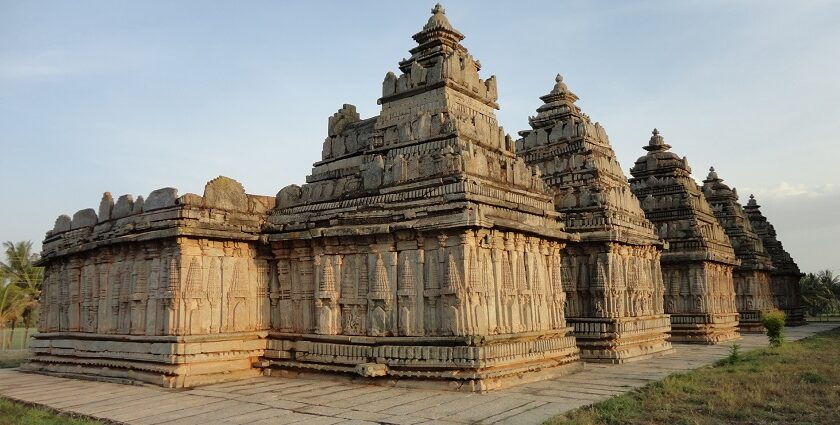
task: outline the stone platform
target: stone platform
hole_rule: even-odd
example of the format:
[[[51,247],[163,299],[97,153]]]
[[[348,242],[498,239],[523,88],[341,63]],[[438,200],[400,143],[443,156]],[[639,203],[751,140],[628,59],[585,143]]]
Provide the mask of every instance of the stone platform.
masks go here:
[[[670,341],[674,343],[709,344],[717,344],[739,339],[739,333],[737,332],[738,326],[738,313],[686,313],[682,314],[671,314],[672,331]]]
[[[349,382],[269,377],[206,386],[198,389],[179,391],[147,386],[134,386],[30,374],[11,369],[0,370],[0,397],[48,407],[69,414],[82,415],[126,424],[215,424],[220,423],[277,424],[433,424],[537,424],[555,415],[600,401],[662,379],[668,375],[708,365],[728,354],[729,344],[697,346],[675,344],[675,355],[616,365],[586,364],[583,372],[486,394],[380,387]],[[797,340],[840,326],[838,322],[814,323],[786,330],[787,340]],[[747,334],[738,343],[746,350],[767,346],[766,335]]]

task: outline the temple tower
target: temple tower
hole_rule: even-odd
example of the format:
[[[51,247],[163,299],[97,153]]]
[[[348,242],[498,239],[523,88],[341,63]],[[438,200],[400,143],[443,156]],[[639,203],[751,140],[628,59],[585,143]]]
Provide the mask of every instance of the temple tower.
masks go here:
[[[567,230],[581,234],[581,243],[566,246],[563,267],[565,273],[564,286],[567,299],[565,313],[567,322],[575,328],[575,334],[582,357],[589,361],[619,362],[669,352],[672,346],[665,340],[670,330],[670,321],[663,308],[663,283],[660,268],[660,257],[663,244],[656,234],[652,223],[647,220],[622,171],[602,126],[590,120],[575,103],[578,99],[558,74],[551,92],[540,98],[544,103],[529,120],[532,129],[520,132],[522,138],[516,142],[517,154],[530,165],[538,167],[543,180],[552,190],[555,206],[564,216]]]
[[[292,323],[271,337],[266,355],[273,372],[317,370],[357,373],[369,378],[382,377],[410,386],[416,378],[430,379],[450,388],[481,391],[564,372],[574,365],[579,351],[562,315],[562,248],[575,237],[564,231],[561,216],[554,208],[550,193],[536,171],[515,155],[513,140],[496,123],[497,95],[495,76],[484,80],[479,77],[480,64],[460,43],[465,37],[450,24],[442,6],[436,5],[425,27],[413,37],[417,44],[399,64],[399,75],[389,72],[383,80],[380,115],[362,120],[353,105],[345,105],[330,118],[321,158],[303,186],[288,186],[277,194],[277,206],[263,229],[281,270],[291,263],[290,273],[279,276],[279,288],[290,287],[292,300],[314,283],[302,272],[317,264],[341,264],[341,270],[331,270],[330,297],[319,297],[320,322],[331,322],[330,335],[314,333],[294,321],[310,322],[308,309],[280,311],[279,323]]]
[[[662,253],[661,263],[665,286],[665,312],[671,315],[672,330],[671,341],[684,342],[713,344],[738,338],[738,317],[732,272],[740,263],[727,236],[715,217],[704,195],[690,174],[691,170],[686,160],[669,151],[670,147],[655,128],[648,145],[644,147],[648,154],[639,158],[631,170],[631,188],[639,199],[647,217],[657,227],[659,236],[668,241],[668,249]]]
[[[719,222],[723,227],[733,246],[737,257],[742,263],[733,269],[733,277],[736,293],[736,303],[739,314],[739,332],[765,333],[761,321],[762,313],[774,309],[774,302],[771,285],[771,278],[774,268],[770,257],[764,249],[761,239],[755,232],[742,207],[738,202],[737,191],[725,184],[712,167],[702,187],[703,192]]]
[[[800,281],[802,274],[797,265],[778,239],[774,227],[762,213],[758,204],[752,194],[744,210],[756,234],[760,237],[765,250],[770,256],[772,263],[775,268],[771,277],[773,292],[775,300],[775,306],[786,314],[786,325],[795,326],[806,324],[804,309],[801,298]]]

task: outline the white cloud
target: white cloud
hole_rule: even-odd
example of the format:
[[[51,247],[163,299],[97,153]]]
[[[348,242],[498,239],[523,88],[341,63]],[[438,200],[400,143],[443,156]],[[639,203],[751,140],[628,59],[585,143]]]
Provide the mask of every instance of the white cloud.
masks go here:
[[[808,185],[800,183],[790,183],[782,180],[777,186],[767,187],[746,188],[738,191],[742,195],[754,194],[760,200],[764,199],[773,200],[784,200],[798,198],[812,198],[826,196],[836,196],[840,195],[840,184],[830,183],[818,185]]]

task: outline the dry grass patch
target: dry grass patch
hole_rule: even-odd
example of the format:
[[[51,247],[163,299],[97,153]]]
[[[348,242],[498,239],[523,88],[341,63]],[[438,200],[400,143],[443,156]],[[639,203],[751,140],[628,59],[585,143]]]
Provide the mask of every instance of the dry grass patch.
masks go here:
[[[591,406],[582,408],[551,419],[545,424],[696,424],[700,425],[728,423],[745,424],[827,424],[840,423],[840,328],[796,342],[784,344],[780,347],[762,349],[736,355],[719,362],[716,366],[696,370],[688,373],[672,375],[661,381]]]

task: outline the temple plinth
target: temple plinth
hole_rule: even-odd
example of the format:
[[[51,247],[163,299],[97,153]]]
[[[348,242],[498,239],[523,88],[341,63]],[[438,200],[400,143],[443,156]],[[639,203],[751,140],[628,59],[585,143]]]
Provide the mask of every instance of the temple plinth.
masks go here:
[[[772,274],[775,270],[770,257],[765,250],[760,237],[754,231],[751,224],[738,200],[737,191],[724,183],[712,167],[702,186],[703,192],[714,213],[730,240],[741,264],[733,269],[733,277],[736,293],[736,303],[739,314],[739,332],[764,333],[765,329],[761,321],[763,313],[774,309],[773,291],[771,285]]]
[[[582,357],[588,361],[621,362],[671,352],[671,345],[666,340],[670,327],[670,319],[663,309],[663,283],[660,268],[662,241],[656,236],[653,225],[646,218],[623,173],[604,129],[598,122],[593,124],[575,103],[578,99],[558,74],[552,91],[541,98],[543,104],[529,121],[532,129],[520,132],[522,138],[517,141],[517,154],[529,164],[539,168],[543,180],[552,190],[555,206],[563,215],[567,230],[581,234],[581,242],[565,247],[563,284],[567,299],[565,313],[568,323],[573,326]]]
[[[805,310],[802,304],[800,285],[800,280],[803,275],[795,262],[777,238],[775,228],[762,213],[758,204],[752,194],[744,210],[755,232],[759,236],[766,251],[770,256],[774,269],[771,278],[772,286],[775,302],[775,306],[784,312],[786,316],[786,325],[797,326],[806,324],[805,317]]]
[[[687,161],[670,151],[671,146],[665,143],[664,139],[655,128],[646,149],[648,153],[637,160],[631,170],[632,177],[630,181],[633,192],[639,199],[647,218],[658,228],[658,235],[668,241],[668,249],[663,252],[661,262],[665,291],[665,312],[671,315],[671,341],[680,342],[714,344],[738,338],[738,316],[732,270],[740,263],[724,230],[715,217],[709,204],[691,174]]]

